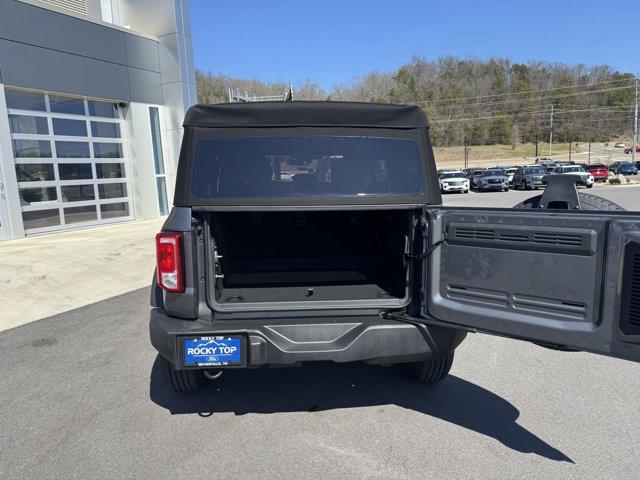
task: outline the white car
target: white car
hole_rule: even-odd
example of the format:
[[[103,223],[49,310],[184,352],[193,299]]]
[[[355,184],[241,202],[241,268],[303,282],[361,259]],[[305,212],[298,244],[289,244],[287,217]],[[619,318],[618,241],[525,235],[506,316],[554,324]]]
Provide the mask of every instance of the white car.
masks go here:
[[[562,166],[557,166],[552,172],[552,174],[565,174],[578,175],[582,178],[577,184],[585,186],[591,189],[594,183],[594,178],[592,174],[584,170],[581,166],[575,165],[566,165]]]
[[[461,171],[442,171],[439,178],[440,189],[442,193],[455,192],[469,193],[470,184],[469,179],[465,177],[464,173]]]
[[[616,142],[614,145],[615,148],[625,148],[626,146],[624,142]]]
[[[517,167],[503,167],[502,169],[507,177],[508,177],[509,183],[510,185],[514,185],[513,184],[514,175],[517,169]]]

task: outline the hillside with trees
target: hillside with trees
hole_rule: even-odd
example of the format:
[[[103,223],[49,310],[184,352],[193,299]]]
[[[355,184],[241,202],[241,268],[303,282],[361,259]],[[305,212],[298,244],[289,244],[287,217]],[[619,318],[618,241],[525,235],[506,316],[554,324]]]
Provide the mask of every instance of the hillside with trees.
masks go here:
[[[628,135],[633,128],[634,74],[620,73],[605,65],[592,67],[543,62],[516,63],[502,57],[488,60],[448,57],[432,61],[416,58],[392,73],[373,71],[344,85],[336,85],[328,92],[311,80],[294,84],[294,99],[383,102],[417,104],[427,112],[432,128],[431,133],[434,145],[443,146],[472,145],[510,144],[515,149],[518,144],[548,140],[552,106],[554,111],[554,140],[561,142],[601,142]],[[224,75],[197,71],[196,78],[199,103],[227,102],[229,87],[244,90],[256,95],[271,95],[283,93],[289,83],[285,81],[271,82],[233,78]]]

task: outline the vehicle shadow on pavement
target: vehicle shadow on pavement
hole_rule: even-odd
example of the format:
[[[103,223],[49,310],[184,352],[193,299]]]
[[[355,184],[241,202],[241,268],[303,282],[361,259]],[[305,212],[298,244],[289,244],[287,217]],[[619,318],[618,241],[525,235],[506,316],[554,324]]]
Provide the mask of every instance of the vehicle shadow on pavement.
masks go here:
[[[150,378],[150,397],[153,402],[175,414],[197,414],[209,416],[222,412],[232,412],[237,415],[252,413],[307,412],[358,407],[382,406],[393,404],[437,418],[493,438],[515,451],[536,454],[551,460],[574,463],[570,458],[518,424],[519,410],[503,398],[477,385],[452,375],[435,386],[420,385],[400,375],[398,369],[372,366],[359,363],[349,364],[320,364],[306,365],[301,368],[241,370],[227,370],[220,379],[211,382],[203,390],[193,394],[177,394],[166,387],[161,376],[159,363],[156,358]]]

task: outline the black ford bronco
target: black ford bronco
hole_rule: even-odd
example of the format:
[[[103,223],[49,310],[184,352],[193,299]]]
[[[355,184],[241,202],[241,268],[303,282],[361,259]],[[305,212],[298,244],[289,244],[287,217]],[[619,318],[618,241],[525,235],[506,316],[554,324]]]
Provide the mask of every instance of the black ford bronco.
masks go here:
[[[483,332],[533,342],[550,348],[585,351],[640,361],[640,217],[592,195],[578,194],[571,176],[550,176],[546,191],[513,209],[443,207],[426,117],[414,106],[327,102],[267,102],[193,106],[186,115],[173,208],[157,239],[157,272],[151,293],[150,334],[167,384],[176,391],[193,391],[225,369],[299,365],[304,362],[321,361],[402,364],[402,370],[421,382],[438,382],[449,372],[455,349],[469,332]]]

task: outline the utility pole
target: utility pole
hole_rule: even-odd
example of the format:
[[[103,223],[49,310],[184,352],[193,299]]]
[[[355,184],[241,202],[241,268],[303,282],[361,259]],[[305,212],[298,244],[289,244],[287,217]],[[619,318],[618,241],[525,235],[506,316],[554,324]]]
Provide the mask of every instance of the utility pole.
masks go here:
[[[468,169],[468,145],[466,137],[464,140],[464,168],[465,170]]]
[[[553,155],[552,154],[553,133],[553,126],[554,108],[552,104],[551,109],[550,117],[549,138],[549,156]]]
[[[591,140],[589,140],[588,153],[588,164],[592,163],[591,162]]]
[[[638,79],[636,76],[635,83],[635,103],[634,126],[634,132],[632,148],[633,161],[635,163],[637,159],[637,155],[636,151],[638,143],[638,105],[639,101],[638,94],[639,94],[638,87]]]
[[[570,140],[569,142],[569,162],[571,162],[572,150],[572,144]]]
[[[539,156],[538,139],[538,135],[536,132],[535,143],[535,157],[537,158]]]

